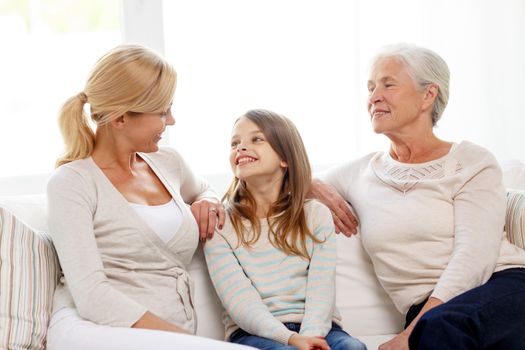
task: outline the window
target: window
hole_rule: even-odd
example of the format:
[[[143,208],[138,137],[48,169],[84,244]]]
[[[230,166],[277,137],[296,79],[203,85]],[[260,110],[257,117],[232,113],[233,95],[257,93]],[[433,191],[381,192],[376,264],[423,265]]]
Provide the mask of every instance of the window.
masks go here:
[[[293,120],[302,134],[312,163],[319,165],[337,161],[342,157],[357,157],[356,139],[347,133],[356,125],[361,104],[357,102],[357,57],[351,43],[357,36],[357,29],[354,24],[356,13],[353,2],[343,1],[326,2],[291,0],[245,1],[241,0],[199,1],[164,1],[164,14],[166,55],[178,71],[178,84],[174,103],[175,117],[178,123],[170,131],[170,142],[186,156],[197,172],[218,172],[229,171],[228,157],[230,136],[234,120],[251,108],[266,108],[282,114]]]
[[[2,50],[0,57],[0,154],[3,162],[0,177],[49,172],[62,149],[62,140],[57,127],[57,112],[65,99],[81,91],[90,69],[98,58],[109,49],[122,42],[121,30],[126,40],[142,43],[164,53],[177,70],[179,78],[173,110],[177,123],[169,132],[169,143],[180,151],[198,173],[228,172],[229,137],[234,120],[248,109],[267,108],[288,116],[299,128],[315,168],[358,157],[389,146],[386,138],[371,131],[366,108],[368,65],[373,55],[381,46],[399,42],[410,42],[431,48],[443,56],[452,71],[450,102],[435,132],[443,139],[457,141],[467,139],[487,147],[501,160],[525,158],[522,136],[525,129],[525,119],[520,107],[522,96],[521,82],[525,80],[525,1],[509,0],[504,3],[494,0],[433,1],[429,0],[325,0],[251,0],[147,0],[4,0],[0,5],[0,27]]]
[[[262,1],[228,0],[219,1],[209,0],[177,1],[163,1],[165,54],[178,71],[179,78],[174,107],[177,123],[170,131],[170,143],[182,152],[198,172],[228,172],[228,140],[234,120],[249,108],[267,108],[288,116],[295,122],[303,136],[312,163],[318,169],[324,164],[337,163],[388,147],[388,140],[383,136],[372,134],[366,109],[368,67],[370,60],[381,46],[401,42],[408,42],[428,47],[439,53],[448,63],[452,73],[449,105],[435,131],[438,136],[451,141],[471,140],[488,148],[501,160],[512,158],[525,159],[525,148],[522,143],[525,121],[520,108],[521,84],[525,77],[525,2],[518,0],[503,3],[493,0],[470,0],[437,2],[429,0],[375,0],[357,1],[270,0]]]
[[[0,177],[50,172],[54,167],[54,163],[63,149],[62,139],[58,130],[57,117],[60,106],[69,97],[81,91],[90,70],[96,60],[106,51],[121,42],[120,21],[120,0],[34,0],[28,1],[8,0],[0,3],[0,25],[2,53],[0,57],[0,75],[2,81],[0,85],[0,152],[3,164],[0,170]]]

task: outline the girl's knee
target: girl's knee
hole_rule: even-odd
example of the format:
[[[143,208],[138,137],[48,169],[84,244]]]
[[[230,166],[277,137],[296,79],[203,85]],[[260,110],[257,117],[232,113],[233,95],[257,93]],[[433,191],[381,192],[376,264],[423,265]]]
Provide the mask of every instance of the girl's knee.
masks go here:
[[[335,344],[331,345],[331,349],[334,350],[367,350],[367,349],[366,345],[357,339],[352,337],[346,337],[342,339],[341,339]]]

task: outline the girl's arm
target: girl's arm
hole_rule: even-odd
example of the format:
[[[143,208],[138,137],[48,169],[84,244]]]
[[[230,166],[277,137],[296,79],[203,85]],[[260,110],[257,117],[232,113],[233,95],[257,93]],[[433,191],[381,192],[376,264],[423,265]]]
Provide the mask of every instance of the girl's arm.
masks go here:
[[[262,300],[258,292],[252,284],[250,280],[245,274],[236,257],[232,248],[221,232],[216,232],[211,240],[206,242],[204,248],[205,256],[211,279],[225,309],[235,323],[242,329],[251,334],[275,340],[283,344],[288,344],[289,338],[296,333],[289,330],[271,314]]]
[[[316,237],[325,242],[313,244],[306,288],[305,313],[301,327],[300,334],[310,336],[326,336],[331,329],[335,305],[335,272],[337,256],[336,247],[335,229],[329,209],[320,203],[316,202],[310,202],[307,214],[310,222],[315,222],[311,227],[313,233]]]

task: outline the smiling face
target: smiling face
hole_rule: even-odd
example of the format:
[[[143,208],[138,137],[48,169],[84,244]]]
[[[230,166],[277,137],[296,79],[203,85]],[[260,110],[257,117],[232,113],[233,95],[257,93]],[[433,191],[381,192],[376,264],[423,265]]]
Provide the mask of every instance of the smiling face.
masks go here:
[[[126,138],[131,148],[136,152],[145,152],[147,153],[159,151],[158,143],[161,139],[166,127],[175,123],[174,119],[171,112],[171,106],[166,111],[162,112],[142,113],[128,113],[124,116],[127,117],[127,124],[124,130]]]
[[[287,165],[279,156],[272,147],[265,136],[257,125],[249,119],[243,117],[238,120],[233,129],[231,141],[230,163],[235,176],[240,179],[249,182],[256,180],[269,181],[281,181],[284,176],[284,171]]]
[[[406,66],[401,61],[391,58],[382,58],[377,61],[373,67],[368,84],[369,97],[368,98],[368,108],[374,132],[388,135],[406,131],[410,127],[421,121],[420,118],[430,118],[429,104],[426,98],[427,87],[420,91],[418,90]]]

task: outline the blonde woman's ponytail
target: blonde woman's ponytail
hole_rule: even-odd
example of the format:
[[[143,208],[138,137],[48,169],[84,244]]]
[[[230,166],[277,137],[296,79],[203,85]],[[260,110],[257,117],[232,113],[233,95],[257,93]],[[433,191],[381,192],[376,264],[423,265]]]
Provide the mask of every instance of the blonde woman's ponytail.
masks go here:
[[[65,144],[65,152],[56,162],[57,167],[75,160],[82,159],[90,156],[93,150],[95,141],[95,136],[93,131],[88,122],[88,117],[84,111],[84,105],[87,101],[86,93],[82,92],[77,95],[68,99],[61,108],[59,115],[59,125]]]
[[[56,163],[57,167],[63,164],[88,157],[92,154],[95,148],[95,134],[97,128],[106,125],[116,118],[128,112],[143,113],[166,111],[172,103],[176,84],[176,73],[172,66],[159,55],[153,51],[143,46],[131,44],[124,44],[116,47],[108,52],[99,59],[91,72],[82,92],[66,101],[62,107],[59,116],[59,125],[65,144],[65,151]],[[89,103],[90,111],[90,117],[84,111],[85,103]],[[94,123],[92,129],[90,121]]]

